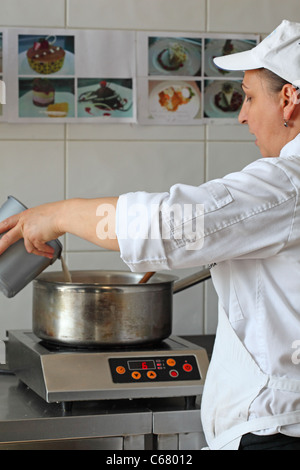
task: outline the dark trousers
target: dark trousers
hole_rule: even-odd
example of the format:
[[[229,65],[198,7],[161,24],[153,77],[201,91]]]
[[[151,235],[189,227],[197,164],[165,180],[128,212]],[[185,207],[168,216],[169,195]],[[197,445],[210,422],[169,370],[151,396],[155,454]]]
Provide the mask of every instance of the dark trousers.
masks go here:
[[[292,437],[286,436],[282,434],[278,434],[267,436],[260,436],[252,434],[247,434],[242,437],[239,450],[300,450],[300,438],[296,437]]]

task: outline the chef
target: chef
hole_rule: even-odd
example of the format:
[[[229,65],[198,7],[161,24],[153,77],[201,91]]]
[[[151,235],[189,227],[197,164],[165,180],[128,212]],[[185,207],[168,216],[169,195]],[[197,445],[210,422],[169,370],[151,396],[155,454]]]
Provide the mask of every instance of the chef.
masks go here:
[[[0,223],[0,233],[7,232],[0,241],[0,254],[22,237],[29,252],[51,258],[54,250],[45,243],[68,232],[110,249],[120,250],[122,258],[132,271],[140,272],[210,265],[212,277],[219,299],[219,321],[214,351],[207,378],[202,403],[202,420],[209,449],[216,450],[300,450],[300,293],[300,108],[297,87],[300,82],[300,24],[284,20],[275,31],[252,50],[214,59],[216,65],[224,69],[245,71],[243,82],[245,98],[239,117],[240,124],[248,124],[263,158],[247,166],[244,170],[196,187],[180,184],[173,186],[169,192],[154,194],[142,192],[125,194],[117,198],[84,200],[75,199],[48,204],[31,209]]]

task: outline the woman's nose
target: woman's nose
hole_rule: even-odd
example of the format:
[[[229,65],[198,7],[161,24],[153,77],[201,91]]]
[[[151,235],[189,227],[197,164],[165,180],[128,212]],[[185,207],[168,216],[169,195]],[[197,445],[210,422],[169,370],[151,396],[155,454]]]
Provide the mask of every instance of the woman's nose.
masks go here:
[[[244,100],[238,119],[240,124],[246,124],[248,123],[247,118],[246,104],[246,100]]]

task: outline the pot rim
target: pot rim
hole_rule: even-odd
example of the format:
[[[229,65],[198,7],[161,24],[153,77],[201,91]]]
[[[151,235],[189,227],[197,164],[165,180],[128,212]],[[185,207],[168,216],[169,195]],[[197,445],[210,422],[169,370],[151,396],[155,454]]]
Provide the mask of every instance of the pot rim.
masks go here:
[[[137,273],[128,271],[114,270],[72,270],[70,273],[72,277],[75,276],[103,276],[103,279],[95,282],[86,281],[69,283],[64,280],[62,271],[53,271],[46,273],[44,273],[37,277],[33,282],[35,286],[39,285],[56,286],[62,286],[71,288],[82,287],[82,288],[87,287],[130,287],[144,288],[148,286],[155,286],[163,284],[172,284],[179,278],[175,276],[161,273],[157,273],[145,284],[139,284],[139,282],[145,273]],[[117,279],[123,276],[124,277],[124,281]],[[116,277],[113,279],[109,279],[109,277]]]

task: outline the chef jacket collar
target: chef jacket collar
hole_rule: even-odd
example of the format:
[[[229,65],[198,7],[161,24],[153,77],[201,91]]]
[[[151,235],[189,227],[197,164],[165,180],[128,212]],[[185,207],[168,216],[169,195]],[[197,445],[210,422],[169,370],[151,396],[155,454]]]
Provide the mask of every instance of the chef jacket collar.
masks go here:
[[[296,138],[286,144],[282,149],[280,153],[280,157],[285,157],[293,155],[294,156],[300,156],[300,132],[296,137]]]

